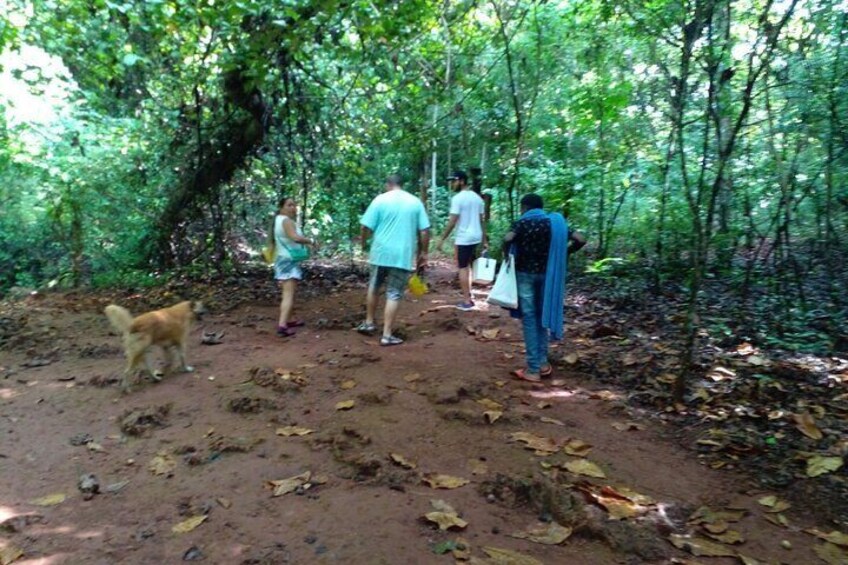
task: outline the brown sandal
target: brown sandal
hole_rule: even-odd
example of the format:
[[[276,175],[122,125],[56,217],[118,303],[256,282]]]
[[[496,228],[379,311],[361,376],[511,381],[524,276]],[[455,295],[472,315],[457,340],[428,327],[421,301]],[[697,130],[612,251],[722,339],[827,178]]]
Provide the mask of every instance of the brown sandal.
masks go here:
[[[511,372],[512,375],[521,380],[528,382],[537,384],[541,383],[541,378],[530,378],[524,369],[518,369]]]

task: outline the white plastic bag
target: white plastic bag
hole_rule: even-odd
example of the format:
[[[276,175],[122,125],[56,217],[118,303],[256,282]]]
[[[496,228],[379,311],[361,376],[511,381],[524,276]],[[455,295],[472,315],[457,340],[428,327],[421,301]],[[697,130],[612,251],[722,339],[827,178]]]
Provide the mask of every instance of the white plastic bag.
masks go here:
[[[475,260],[472,266],[472,280],[474,283],[483,284],[491,283],[495,278],[497,263],[495,260],[485,256],[483,256]]]
[[[515,270],[515,262],[514,255],[510,254],[502,263],[493,287],[487,299],[488,303],[504,307],[513,309],[518,307],[518,303],[517,280]]]

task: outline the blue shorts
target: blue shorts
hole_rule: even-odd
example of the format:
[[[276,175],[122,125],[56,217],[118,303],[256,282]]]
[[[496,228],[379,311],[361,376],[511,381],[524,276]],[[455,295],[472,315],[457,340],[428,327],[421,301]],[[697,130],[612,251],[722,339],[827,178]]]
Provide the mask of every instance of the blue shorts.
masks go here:
[[[375,265],[371,265],[371,274],[369,284],[369,290],[376,292],[384,283],[386,286],[386,295],[388,299],[398,301],[402,299],[410,277],[413,271],[398,268],[381,266]]]
[[[274,264],[275,280],[281,281],[290,280],[302,280],[303,274],[299,264],[292,261],[287,258],[277,257]]]

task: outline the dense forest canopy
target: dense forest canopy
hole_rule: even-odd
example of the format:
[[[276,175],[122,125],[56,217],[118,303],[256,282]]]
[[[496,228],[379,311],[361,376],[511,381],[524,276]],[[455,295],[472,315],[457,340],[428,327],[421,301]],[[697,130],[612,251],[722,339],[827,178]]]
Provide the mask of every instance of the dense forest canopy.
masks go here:
[[[218,1],[150,0],[140,1],[8,0],[0,21],[0,136],[0,272],[0,290],[46,284],[147,284],[187,267],[200,273],[231,270],[255,259],[277,197],[292,193],[301,203],[305,228],[323,241],[325,254],[351,255],[360,214],[389,173],[400,171],[410,190],[421,195],[438,225],[445,220],[449,195],[444,178],[453,168],[471,169],[493,199],[492,233],[500,234],[517,214],[517,198],[529,191],[541,192],[552,209],[563,209],[591,240],[588,270],[608,275],[624,272],[642,277],[647,292],[673,282],[690,295],[689,333],[696,334],[699,297],[709,280],[728,283],[749,308],[764,308],[772,317],[833,315],[844,307],[848,158],[848,4],[842,0],[532,1],[410,0]],[[810,335],[813,342],[831,346],[826,328]]]

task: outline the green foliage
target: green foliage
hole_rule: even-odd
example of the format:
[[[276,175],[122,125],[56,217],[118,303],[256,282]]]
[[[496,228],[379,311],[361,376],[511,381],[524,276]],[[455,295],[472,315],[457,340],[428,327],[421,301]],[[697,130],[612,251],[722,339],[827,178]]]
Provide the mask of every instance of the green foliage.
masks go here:
[[[743,11],[722,0],[707,15],[692,4],[667,1],[550,3],[504,0],[486,3],[419,0],[390,3],[326,0],[311,2],[234,2],[36,0],[28,6],[15,1],[0,19],[0,50],[35,49],[45,57],[37,64],[0,59],[18,85],[54,105],[52,115],[23,118],[22,102],[0,92],[0,195],[0,293],[14,285],[66,284],[145,285],[162,279],[164,265],[205,273],[237,269],[256,258],[278,198],[285,193],[299,201],[305,231],[323,241],[322,254],[354,257],[359,217],[389,173],[401,172],[411,192],[426,196],[436,231],[445,224],[450,196],[443,179],[452,168],[482,167],[483,189],[492,195],[491,247],[513,222],[519,196],[534,190],[590,238],[588,272],[596,276],[662,278],[700,284],[703,274],[732,280],[739,295],[803,294],[791,281],[816,272],[838,288],[845,272],[834,259],[846,251],[848,155],[844,150],[848,106],[843,5],[817,1],[781,20],[789,5],[754,0]],[[823,343],[818,337],[800,333],[797,342]],[[761,51],[750,60],[751,44]]]

